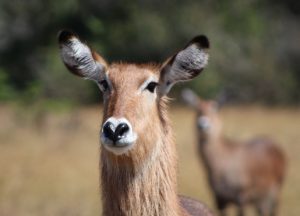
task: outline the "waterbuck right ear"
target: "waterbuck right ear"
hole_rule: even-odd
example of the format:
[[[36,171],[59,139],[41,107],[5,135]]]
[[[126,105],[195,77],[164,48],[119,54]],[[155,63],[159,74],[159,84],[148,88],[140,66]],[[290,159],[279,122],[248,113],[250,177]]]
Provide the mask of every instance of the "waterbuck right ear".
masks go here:
[[[79,38],[75,34],[67,30],[63,30],[58,33],[58,38],[61,56],[62,59],[67,68],[74,74],[85,78],[91,80],[98,82],[104,76],[107,67],[107,63],[103,59],[102,57],[95,52],[91,51],[91,49],[85,44],[81,42]]]
[[[203,35],[200,35],[191,40],[185,47],[185,48],[180,51],[174,55],[166,61],[164,63],[161,68],[160,72],[159,91],[160,95],[166,95],[174,84],[178,82],[187,81],[192,79],[199,75],[204,68],[207,64],[208,60],[208,56],[209,42],[207,37]]]

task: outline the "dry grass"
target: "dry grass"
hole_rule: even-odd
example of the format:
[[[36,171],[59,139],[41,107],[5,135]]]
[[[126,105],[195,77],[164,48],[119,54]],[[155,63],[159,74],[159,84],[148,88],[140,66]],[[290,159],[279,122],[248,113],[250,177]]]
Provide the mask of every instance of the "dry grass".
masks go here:
[[[30,115],[30,111],[22,113],[7,106],[0,106],[0,216],[17,216],[88,215],[100,215],[98,180],[99,176],[98,169],[99,145],[98,134],[101,117],[101,111],[99,107],[87,108],[61,113],[44,113],[36,117]],[[266,134],[278,141],[289,157],[289,167],[287,180],[282,195],[282,204],[280,210],[280,215],[296,216],[300,215],[300,209],[297,203],[300,199],[300,187],[298,183],[300,179],[299,169],[300,163],[300,110],[278,109],[271,110],[253,107],[251,108],[228,108],[222,111],[222,117],[225,122],[225,131],[228,136],[243,140],[258,134]],[[180,193],[185,194],[203,201],[213,208],[212,198],[206,182],[205,174],[195,151],[196,142],[193,124],[193,111],[182,108],[174,108],[171,113],[179,152],[179,179]]]

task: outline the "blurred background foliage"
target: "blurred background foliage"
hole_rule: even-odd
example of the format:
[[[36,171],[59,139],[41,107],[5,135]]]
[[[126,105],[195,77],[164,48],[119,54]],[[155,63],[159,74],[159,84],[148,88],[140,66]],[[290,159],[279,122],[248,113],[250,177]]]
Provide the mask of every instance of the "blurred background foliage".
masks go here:
[[[256,103],[284,105],[300,104],[300,1],[292,0],[281,1],[277,0],[238,0],[218,1],[200,0],[196,1],[188,0],[184,1],[174,0],[141,0],[137,1],[123,0],[87,0],[83,1],[75,0],[0,0],[0,101],[20,100],[29,103],[42,100],[75,101],[82,103],[93,103],[99,100],[100,95],[96,86],[92,83],[83,81],[67,73],[60,59],[56,35],[59,30],[64,28],[71,29],[78,33],[84,41],[88,41],[90,45],[109,61],[150,62],[148,61],[162,62],[197,34],[204,34],[208,36],[211,42],[211,56],[209,66],[203,73],[202,77],[187,84],[203,97],[213,98],[224,91],[229,101],[235,103]],[[179,85],[172,94],[177,94],[183,85]]]

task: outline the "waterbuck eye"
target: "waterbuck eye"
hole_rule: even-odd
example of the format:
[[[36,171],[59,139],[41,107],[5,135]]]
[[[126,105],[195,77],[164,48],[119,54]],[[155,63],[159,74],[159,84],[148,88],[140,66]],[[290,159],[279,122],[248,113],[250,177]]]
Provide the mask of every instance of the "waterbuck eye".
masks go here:
[[[107,81],[108,80],[103,80],[99,82],[100,89],[104,92],[108,90],[109,89],[109,85]]]
[[[152,93],[154,93],[154,91],[158,84],[157,82],[150,82],[145,89],[146,89]]]

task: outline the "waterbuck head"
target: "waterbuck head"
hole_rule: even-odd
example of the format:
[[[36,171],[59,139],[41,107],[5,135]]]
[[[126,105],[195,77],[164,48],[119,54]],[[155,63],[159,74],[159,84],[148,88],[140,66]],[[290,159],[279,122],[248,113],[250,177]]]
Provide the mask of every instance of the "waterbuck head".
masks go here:
[[[104,101],[104,109],[103,122],[101,127],[100,136],[104,151],[114,157],[129,156],[138,152],[142,157],[153,149],[163,135],[166,126],[164,120],[164,112],[163,108],[165,101],[166,95],[174,84],[181,81],[187,81],[199,75],[207,63],[208,59],[207,49],[209,48],[209,44],[208,39],[204,36],[195,37],[186,47],[165,61],[162,65],[148,64],[143,64],[139,65],[135,64],[115,63],[109,64],[98,54],[90,49],[86,44],[82,43],[76,35],[69,31],[61,31],[58,35],[62,60],[68,69],[73,73],[86,79],[93,80],[99,87],[103,95]]]
[[[196,121],[198,133],[202,136],[218,136],[221,130],[221,120],[220,120],[218,112],[220,105],[218,101],[210,100],[205,100],[196,95],[192,90],[188,89],[184,89],[181,94],[183,99],[187,104],[195,109],[197,117],[196,116]]]

